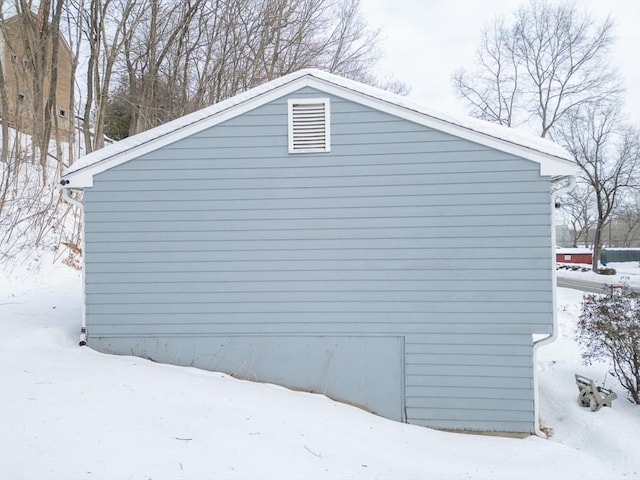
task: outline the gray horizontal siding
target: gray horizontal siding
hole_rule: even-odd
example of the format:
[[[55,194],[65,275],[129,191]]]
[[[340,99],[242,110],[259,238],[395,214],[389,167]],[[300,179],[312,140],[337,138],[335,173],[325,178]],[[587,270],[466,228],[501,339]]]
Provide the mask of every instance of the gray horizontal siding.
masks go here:
[[[494,286],[477,284],[483,279],[448,281],[424,278],[430,276],[428,272],[416,271],[411,283],[402,278],[394,280],[371,278],[371,272],[345,272],[351,274],[341,279],[330,272],[318,272],[293,272],[299,275],[288,275],[289,279],[283,279],[281,272],[232,272],[226,273],[202,272],[209,280],[204,280],[195,273],[183,274],[178,278],[168,274],[162,276],[162,282],[141,282],[148,277],[128,278],[128,282],[116,283],[108,282],[108,276],[104,284],[90,284],[87,293],[99,295],[115,293],[126,294],[148,293],[152,294],[177,293],[186,292],[194,294],[200,293],[233,292],[285,292],[294,295],[301,292],[312,293],[329,292],[338,294],[345,298],[352,294],[371,292],[386,293],[396,298],[403,295],[419,295],[424,301],[434,301],[442,299],[433,296],[459,288],[454,298],[478,301],[484,299],[488,302],[513,299],[513,295],[530,294],[530,300],[546,299],[544,289],[536,291],[523,284],[518,290],[518,285],[505,284],[502,291],[496,292]],[[282,290],[277,290],[279,282],[286,282]],[[403,277],[410,272],[401,272]],[[316,277],[309,280],[309,276]],[[495,276],[489,280],[495,280]],[[359,282],[354,284],[347,282]]]
[[[311,219],[209,220],[172,220],[169,225],[159,220],[131,221],[135,226],[126,225],[124,220],[98,223],[87,222],[88,233],[107,231],[158,231],[161,227],[168,231],[187,229],[191,231],[210,231],[214,233],[210,238],[215,239],[215,233],[221,231],[294,231],[299,230],[310,231],[384,229],[391,235],[399,229],[421,229],[420,238],[447,238],[501,236],[518,236],[525,238],[532,236],[544,236],[544,223],[535,224],[535,218],[527,224],[506,225],[494,220],[490,225],[485,225],[472,219],[465,225],[455,225],[455,219],[442,218],[434,219],[422,217],[385,217],[381,218],[371,217],[362,218]],[[357,221],[357,226],[353,224]]]
[[[312,188],[303,184],[296,188],[275,186],[268,188],[254,189],[247,185],[244,189],[236,188],[208,188],[205,184],[193,185],[187,190],[166,190],[162,188],[153,189],[148,185],[143,188],[132,190],[136,186],[131,186],[120,193],[109,191],[94,191],[92,201],[125,201],[129,202],[166,200],[179,201],[188,201],[201,200],[208,201],[225,200],[239,200],[316,199],[321,198],[325,200],[373,196],[378,197],[413,196],[429,197],[447,195],[463,195],[468,201],[475,198],[488,200],[486,196],[490,197],[491,201],[517,194],[517,198],[524,203],[534,200],[525,196],[529,194],[534,197],[538,194],[548,193],[548,187],[533,182],[476,184],[471,181],[465,184],[460,183],[440,184],[425,184],[415,183],[412,178],[407,184],[359,185],[355,182],[351,184],[320,188]]]
[[[358,220],[368,218],[406,218],[437,219],[438,224],[444,227],[444,221],[454,225],[476,226],[503,225],[505,220],[509,221],[511,226],[522,225],[532,225],[545,226],[542,221],[545,216],[534,208],[527,208],[527,205],[516,205],[513,212],[506,211],[490,215],[485,213],[476,215],[450,214],[444,216],[435,212],[436,208],[420,206],[374,207],[320,209],[316,208],[284,209],[258,209],[216,210],[212,209],[194,210],[107,211],[89,212],[93,218],[90,225],[102,222],[130,222],[187,220],[216,221],[278,220],[325,219],[343,219]],[[398,233],[388,228],[383,228],[376,231],[368,231],[391,239],[405,232]],[[92,242],[111,241],[106,235],[111,232],[101,232],[98,236],[92,231],[87,233]],[[447,211],[457,211],[464,207],[446,208]],[[132,233],[127,230],[117,234]],[[543,236],[543,232],[538,232],[538,236]],[[210,239],[208,235],[201,239]],[[266,228],[265,232],[274,231]],[[510,218],[503,220],[504,215]]]
[[[548,282],[544,280],[528,281],[498,281],[492,280],[490,285],[482,285],[477,281],[468,280],[464,281],[415,280],[411,281],[401,280],[392,281],[384,280],[354,280],[350,281],[338,280],[258,280],[252,279],[231,281],[222,279],[215,282],[197,282],[189,292],[193,293],[214,294],[222,292],[227,293],[238,293],[287,292],[293,295],[297,292],[319,292],[341,293],[347,298],[355,299],[359,292],[380,292],[385,291],[396,296],[405,294],[406,298],[416,292],[420,295],[424,294],[423,301],[431,303],[434,299],[429,297],[429,293],[452,292],[452,298],[461,300],[466,299],[477,302],[492,303],[503,299],[508,301],[515,294],[525,292],[532,294],[529,298],[544,301],[545,286]],[[169,286],[164,288],[177,294],[188,289],[172,282],[167,282]],[[166,293],[156,289],[156,284],[150,282],[148,288],[141,284],[140,289],[149,293]],[[110,293],[107,288],[100,286],[93,290],[87,289],[87,293],[98,294]],[[450,304],[445,307],[432,307],[446,310],[453,308]],[[114,286],[114,293],[121,293],[121,290]],[[174,302],[172,297],[165,301]],[[351,292],[355,297],[348,297]],[[475,297],[476,292],[480,298]]]
[[[286,97],[97,175],[86,193],[86,302],[90,343],[124,349],[137,339],[205,338],[212,342],[220,336],[380,335],[406,338],[405,374],[407,415],[410,422],[439,427],[532,431],[530,334],[551,332],[551,263],[549,178],[539,177],[539,165],[331,96],[331,153],[288,155]],[[479,403],[467,406],[464,390],[481,379]],[[307,88],[292,97],[317,95]],[[447,411],[446,398],[459,399]]]
[[[437,156],[438,162],[424,162],[428,155],[419,154],[405,155],[402,162],[394,163],[390,161],[385,162],[385,157],[368,155],[359,157],[355,160],[353,156],[349,157],[348,164],[331,161],[325,163],[316,158],[313,162],[282,161],[278,158],[266,165],[264,160],[249,159],[243,162],[247,164],[243,170],[238,171],[230,160],[218,159],[212,160],[206,157],[201,160],[191,159],[181,161],[180,170],[171,167],[175,159],[168,158],[163,160],[154,159],[148,161],[154,168],[147,165],[119,170],[110,174],[108,181],[119,181],[128,182],[140,180],[184,180],[215,179],[287,178],[306,177],[317,178],[341,176],[346,177],[362,177],[364,166],[368,176],[384,175],[393,177],[418,174],[432,174],[453,175],[458,174],[462,165],[467,171],[474,174],[495,173],[522,172],[521,162],[503,154],[505,160],[495,160],[502,155],[488,151],[477,151],[473,156],[478,160],[466,162],[453,162],[441,161],[443,153]]]
[[[531,375],[533,367],[532,336],[523,335],[512,339],[509,344],[500,343],[486,335],[482,338],[475,338],[475,344],[460,343],[460,336],[442,339],[443,343],[436,343],[433,338],[409,337],[406,346],[406,375],[407,415],[410,422],[445,428],[476,429],[495,429],[500,427],[511,430],[532,431],[534,426],[533,383]],[[470,422],[465,424],[457,422],[464,419]]]
[[[380,171],[374,167],[398,164],[400,168],[411,165],[419,165],[427,163],[433,167],[435,173],[454,171],[458,171],[462,168],[468,169],[470,173],[489,171],[522,171],[522,161],[508,154],[478,146],[468,158],[461,158],[460,152],[438,152],[434,151],[406,153],[399,159],[392,154],[380,152],[358,153],[337,158],[325,157],[309,154],[286,157],[276,153],[270,155],[268,151],[258,157],[252,157],[248,155],[229,157],[211,154],[209,149],[190,149],[188,158],[181,154],[182,150],[173,146],[169,146],[145,156],[144,163],[137,164],[129,162],[102,174],[109,174],[108,180],[115,180],[119,178],[130,178],[124,172],[174,171],[179,179],[183,175],[193,174],[193,170],[213,172],[235,169],[234,165],[241,161],[244,167],[258,172],[265,171],[270,172],[285,168],[294,170],[311,169],[309,173],[337,168],[337,171],[348,171],[349,167],[366,166],[373,167],[372,172]],[[538,166],[533,164],[525,167],[533,172],[538,171]],[[176,170],[173,166],[178,158],[180,162],[180,169]]]
[[[432,366],[436,365],[449,366],[476,366],[480,367],[485,366],[505,366],[507,361],[509,366],[526,367],[532,367],[532,359],[529,355],[517,354],[511,353],[507,355],[498,355],[486,353],[481,354],[461,353],[434,353],[430,351],[430,353],[408,353],[406,358],[407,364],[416,365],[428,365]],[[470,374],[472,370],[468,370]]]
[[[522,378],[530,375],[531,369],[527,367],[510,365],[497,366],[493,365],[489,368],[485,365],[437,365],[421,363],[407,365],[406,375],[409,378],[413,376],[444,376],[448,377],[455,376],[501,377],[502,378],[507,378],[511,377]]]
[[[438,418],[439,414],[435,412],[439,409],[473,410],[477,411],[479,410],[494,411],[498,409],[501,411],[501,415],[492,418],[504,421],[505,417],[504,412],[525,412],[533,410],[533,401],[529,399],[499,398],[478,398],[474,399],[464,398],[460,398],[452,394],[444,401],[440,398],[429,398],[410,396],[407,403],[407,408],[412,411],[415,409],[418,413],[421,409],[430,410],[435,413],[429,413],[430,418]],[[477,419],[485,419],[485,415],[478,415]]]
[[[304,230],[288,230],[284,229],[266,232],[258,229],[247,229],[240,232],[263,232],[266,238],[257,240],[242,238],[242,234],[237,230],[228,231],[222,230],[221,238],[188,241],[182,240],[160,241],[151,243],[146,240],[123,241],[121,245],[122,251],[137,251],[140,243],[147,243],[148,252],[202,252],[214,248],[221,251],[232,250],[236,251],[295,250],[347,250],[355,248],[382,250],[388,248],[399,249],[403,248],[410,249],[415,247],[416,242],[420,242],[425,250],[434,248],[441,249],[443,239],[451,239],[450,250],[464,248],[478,251],[484,248],[513,248],[514,242],[509,242],[509,238],[519,238],[513,231],[518,227],[505,227],[494,230],[490,228],[479,229],[475,232],[478,237],[466,237],[472,240],[459,241],[460,236],[455,236],[447,229],[449,236],[439,235],[435,228],[430,231],[428,236],[423,236],[425,231],[411,231],[398,230],[387,236],[382,236],[376,232],[366,231],[355,232],[352,237],[346,232],[331,228],[329,234],[332,238],[321,238],[324,232]],[[539,230],[535,227],[519,227],[524,231],[532,231],[525,245],[520,245],[521,249],[528,248],[539,248],[544,241],[543,237],[537,234]],[[118,253],[118,246],[109,241],[91,243],[91,253]],[[309,245],[303,249],[300,245],[300,241],[306,241]],[[277,238],[283,236],[287,236],[295,238]],[[482,230],[487,233],[482,236]]]
[[[477,386],[470,385],[468,386],[451,386],[445,387],[440,385],[436,388],[432,385],[422,385],[418,386],[408,385],[406,389],[407,398],[412,398],[412,404],[418,405],[422,408],[427,405],[420,400],[426,397],[431,403],[441,398],[446,400],[453,399],[459,399],[464,400],[463,407],[469,407],[477,399],[501,401],[514,399],[515,400],[527,400],[526,409],[532,408],[531,404],[532,388],[512,388],[490,387],[479,381]],[[506,379],[509,383],[511,386],[511,379]],[[473,377],[482,380],[484,377]],[[441,402],[435,405],[442,406]]]
[[[261,220],[335,219],[340,218],[354,219],[373,218],[439,218],[438,223],[447,222],[451,224],[480,225],[502,224],[501,217],[509,216],[510,225],[544,225],[545,215],[538,205],[528,205],[510,205],[495,213],[480,212],[476,215],[471,215],[461,207],[448,207],[445,214],[436,212],[433,206],[355,207],[278,209],[269,208],[255,209],[247,209],[159,210],[131,211],[127,209],[107,211],[91,211],[91,224],[105,222],[127,221],[190,220],[211,221],[230,220],[234,221]],[[384,229],[387,235],[394,233]],[[97,236],[93,241],[99,241],[101,237]],[[126,203],[118,206],[127,207]]]
[[[222,231],[221,238],[186,241],[180,240],[149,242],[145,240],[125,241],[115,247],[111,241],[91,242],[91,253],[137,252],[140,243],[147,243],[147,252],[201,252],[215,248],[221,251],[232,250],[236,251],[295,250],[348,250],[353,248],[382,250],[387,248],[398,249],[410,249],[415,247],[416,242],[420,242],[424,250],[435,248],[442,250],[442,239],[451,239],[450,250],[461,248],[480,250],[484,248],[513,248],[514,243],[507,240],[511,238],[520,238],[515,234],[515,230],[530,231],[529,241],[521,248],[537,248],[545,241],[543,236],[538,235],[539,229],[535,227],[503,227],[494,229],[490,228],[476,229],[476,237],[467,237],[468,241],[459,241],[459,237],[448,228],[446,233],[453,236],[438,235],[438,229],[432,228],[426,237],[424,231],[396,231],[387,236],[377,236],[375,231],[354,232],[353,236],[349,235],[353,230],[346,233],[332,228],[330,234],[333,238],[323,239],[321,229],[313,231],[303,229],[295,230],[284,229],[266,232],[258,229],[246,229],[241,232],[258,231],[267,238],[257,240],[242,238],[238,230]],[[303,248],[299,245],[301,240],[310,244]],[[282,236],[296,237],[298,238],[277,238]]]
[[[503,422],[507,424],[511,422],[522,422],[523,410],[505,410],[491,404],[488,401],[485,408],[463,408],[445,407],[441,409],[429,408],[411,408],[413,415],[408,415],[409,423],[416,423],[427,417],[430,423],[432,421],[458,420],[485,421],[486,423],[495,422]]]
[[[317,259],[304,261],[267,260],[251,261],[246,260],[211,262],[200,261],[196,264],[186,264],[182,262],[126,262],[92,263],[86,265],[86,271],[92,273],[92,283],[116,283],[116,278],[127,280],[135,275],[144,275],[144,279],[137,276],[135,282],[163,283],[167,277],[172,282],[171,276],[155,275],[152,279],[149,273],[161,273],[194,274],[193,281],[212,281],[211,277],[202,274],[210,274],[216,276],[220,273],[231,272],[282,272],[282,280],[291,272],[309,272],[309,281],[319,272],[341,272],[333,279],[341,279],[342,272],[359,271],[371,272],[371,279],[380,278],[376,275],[386,275],[386,271],[390,275],[381,279],[393,279],[402,274],[412,275],[421,271],[426,272],[433,281],[465,279],[469,279],[469,260],[473,260],[474,279],[480,280],[513,279],[513,270],[523,268],[522,258],[478,258],[474,256],[475,250],[470,248],[466,254],[461,256],[458,248],[454,258],[438,258],[421,260],[373,259],[346,259],[342,261],[333,261],[330,267],[322,260]],[[546,259],[525,257],[527,273],[534,280],[539,279],[542,271],[550,280],[551,274]],[[480,287],[483,282],[474,282]],[[123,278],[123,273],[127,273],[127,279]],[[513,250],[514,255],[521,250]]]
[[[340,314],[359,313],[390,313],[394,314],[409,313],[419,313],[430,314],[450,312],[474,314],[475,313],[509,313],[516,314],[523,310],[534,313],[550,313],[551,310],[546,302],[502,301],[493,303],[473,301],[468,302],[458,301],[455,306],[445,305],[441,302],[423,301],[416,301],[414,297],[396,301],[385,300],[377,301],[356,300],[357,292],[348,300],[335,300],[334,295],[326,295],[321,301],[303,300],[294,300],[294,295],[287,297],[286,290],[283,290],[285,301],[266,301],[259,298],[261,294],[253,291],[244,292],[240,295],[227,295],[224,301],[215,301],[213,294],[208,301],[205,295],[199,296],[197,303],[191,295],[189,301],[178,294],[173,294],[175,300],[168,299],[166,295],[163,302],[158,302],[159,296],[148,295],[145,302],[124,302],[124,297],[120,296],[120,300],[116,305],[111,299],[101,298],[102,303],[98,303],[95,297],[92,302],[87,304],[87,314],[99,313],[104,314],[148,313],[153,314],[180,313],[184,314],[201,313],[205,314],[272,313],[336,313]],[[452,302],[457,299],[452,295]]]
[[[249,210],[262,211],[269,208],[286,210],[293,209],[355,208],[359,214],[362,208],[415,206],[430,207],[439,212],[441,217],[446,217],[449,211],[453,213],[466,210],[467,214],[486,214],[489,208],[498,215],[516,206],[535,208],[530,205],[541,207],[546,204],[540,202],[540,195],[533,196],[521,195],[517,193],[492,194],[436,195],[426,190],[419,195],[351,196],[333,197],[295,198],[271,199],[267,202],[259,199],[210,200],[202,199],[176,201],[170,196],[150,202],[144,199],[135,201],[129,198],[123,198],[122,194],[105,196],[106,200],[90,199],[98,204],[89,208],[95,211],[152,211],[174,210],[180,205],[184,211],[229,210]],[[518,216],[514,212],[511,217]]]
[[[304,285],[289,289],[285,283],[280,290],[262,290],[260,285],[255,286],[256,290],[246,288],[233,290],[219,289],[219,285],[202,286],[200,291],[175,292],[180,289],[158,289],[161,291],[145,292],[125,291],[127,285],[118,289],[93,289],[86,292],[95,297],[92,305],[110,305],[114,292],[120,295],[119,305],[128,304],[172,304],[179,311],[189,311],[184,306],[191,307],[197,310],[196,304],[204,304],[214,311],[221,311],[224,304],[235,304],[239,302],[254,305],[270,304],[263,307],[265,312],[270,308],[287,308],[293,304],[316,311],[327,308],[327,303],[354,311],[370,311],[373,307],[378,313],[383,307],[387,307],[392,311],[403,311],[404,305],[411,303],[410,311],[422,307],[422,310],[431,310],[430,303],[441,302],[443,291],[410,290],[394,284],[395,289],[370,287],[365,290],[355,290],[347,291],[339,289],[326,290],[326,286],[314,290],[314,285]],[[463,292],[451,295],[451,301],[463,303],[492,302],[501,303],[503,308],[513,311],[513,305],[509,303],[521,303],[530,311],[547,310],[545,305],[547,298],[545,292],[529,292],[522,290],[504,292],[499,294],[483,291]],[[245,300],[250,292],[252,300]],[[459,306],[459,310],[466,310],[466,306]],[[491,308],[492,313],[498,311]]]
[[[340,187],[391,186],[417,185],[424,186],[462,186],[468,184],[484,187],[484,190],[498,188],[501,192],[510,184],[524,187],[534,191],[540,186],[529,181],[531,176],[529,172],[512,171],[500,172],[476,172],[473,177],[458,181],[459,173],[440,173],[435,180],[432,172],[398,172],[392,173],[372,172],[365,175],[359,174],[344,175],[338,172],[323,175],[303,176],[297,171],[298,176],[292,175],[283,176],[271,175],[236,176],[232,177],[211,173],[209,178],[174,178],[158,179],[147,185],[148,191],[163,190],[168,192],[194,189],[193,180],[199,180],[199,190],[225,190],[248,189],[255,190],[266,189],[309,188],[335,188]],[[118,179],[109,181],[112,185],[104,184],[111,192],[128,191],[132,182],[140,182],[140,179]],[[203,180],[211,180],[210,188]],[[136,191],[146,191],[139,188],[136,184]],[[234,171],[231,175],[237,175]]]
[[[305,228],[299,224],[296,228],[278,228],[278,221],[268,222],[261,229],[255,224],[239,224],[229,225],[222,222],[208,223],[191,220],[172,222],[174,228],[167,228],[168,233],[190,232],[196,234],[200,232],[210,232],[204,239],[198,240],[195,234],[194,242],[207,242],[211,245],[218,245],[224,250],[224,241],[264,242],[262,250],[282,247],[286,248],[286,240],[308,240],[303,249],[310,250],[331,248],[338,250],[335,245],[326,246],[320,242],[336,240],[343,241],[341,250],[350,248],[348,240],[352,240],[366,248],[366,240],[379,240],[378,249],[386,249],[385,240],[394,240],[400,248],[402,241],[411,240],[414,247],[420,240],[439,242],[435,247],[442,249],[442,239],[454,239],[467,238],[472,240],[466,242],[462,241],[449,248],[474,248],[481,250],[488,238],[517,238],[521,240],[538,238],[545,239],[537,245],[531,245],[532,239],[526,247],[548,247],[549,240],[541,233],[540,226],[529,225],[521,226],[486,226],[474,228],[470,234],[469,227],[456,227],[434,226],[427,229],[417,225],[396,226],[392,231],[374,224],[381,219],[377,219],[368,226],[357,227],[350,229],[347,221],[340,223],[335,220],[321,224],[316,228]],[[91,233],[107,234],[120,233],[141,233],[150,232],[162,225],[161,221],[136,222],[136,227],[123,232],[122,224],[115,221],[113,226],[106,222],[97,226]],[[199,250],[197,243],[191,245],[163,241],[159,240],[156,248],[167,249],[162,251],[172,251],[182,246],[182,250]],[[107,240],[100,242],[96,241],[89,246],[97,253],[109,248],[101,244],[111,243]],[[247,232],[260,232],[261,239],[247,238]],[[506,247],[517,249],[513,242],[506,245],[490,245],[495,249]],[[244,243],[245,248],[251,251],[253,243]],[[519,231],[529,233],[526,237],[517,236]],[[427,249],[433,247],[427,242],[422,248]],[[521,248],[522,255],[526,254],[526,248]],[[420,223],[424,219],[418,219],[413,223]],[[102,240],[102,235],[95,235],[98,239]],[[142,240],[148,242],[152,239],[147,238]],[[136,243],[134,240],[126,243]],[[182,225],[184,229],[177,228]],[[274,228],[269,228],[272,223]],[[348,235],[352,231],[354,235]]]
[[[178,335],[186,333],[190,335],[233,335],[243,331],[252,334],[279,335],[302,332],[312,335],[351,335],[358,334],[391,335],[400,330],[406,335],[428,334],[463,335],[492,334],[498,336],[508,332],[512,334],[529,334],[533,328],[543,331],[547,326],[543,323],[535,324],[535,315],[489,313],[454,313],[447,315],[429,315],[422,313],[391,314],[382,312],[371,313],[337,312],[248,312],[241,310],[224,313],[192,313],[185,318],[185,312],[137,313],[118,314],[104,313],[91,313],[90,334],[96,336],[137,336]],[[522,319],[529,322],[526,326],[515,322]]]
[[[220,249],[203,252],[124,252],[120,254],[94,253],[87,250],[87,256],[91,253],[93,262],[102,263],[110,263],[115,261],[126,262],[183,262],[218,261],[222,262],[237,261],[277,261],[285,263],[316,260],[329,262],[329,269],[336,262],[356,260],[434,260],[443,258],[443,249],[434,248],[376,249],[312,249],[302,246],[298,249],[285,250],[281,249],[229,250]],[[476,259],[491,259],[498,260],[511,258],[515,255],[521,258],[521,270],[527,270],[526,260],[539,258],[551,248],[501,248],[497,249],[466,247],[467,248],[449,249],[451,258]],[[514,273],[512,278],[526,281],[526,272]],[[469,267],[473,272],[474,268],[472,261]]]
[[[336,145],[332,142],[331,153],[347,156],[356,155],[367,155],[372,154],[379,155],[418,154],[428,149],[433,152],[446,152],[471,153],[477,151],[478,147],[468,142],[457,140],[425,141],[398,144],[391,141],[387,143],[369,143]],[[277,141],[267,141],[260,145],[251,145],[252,141],[247,139],[249,145],[245,145],[242,137],[238,138],[235,146],[227,146],[232,139],[220,139],[220,146],[208,145],[211,140],[190,141],[186,143],[178,142],[172,147],[164,147],[169,150],[173,149],[174,157],[191,155],[191,151],[205,150],[209,151],[209,158],[228,158],[232,157],[242,160],[246,158],[260,158],[267,159],[279,156],[278,150],[287,149],[286,137]],[[331,127],[340,128],[335,123]],[[266,149],[272,148],[271,153]],[[286,124],[283,126],[286,133]]]

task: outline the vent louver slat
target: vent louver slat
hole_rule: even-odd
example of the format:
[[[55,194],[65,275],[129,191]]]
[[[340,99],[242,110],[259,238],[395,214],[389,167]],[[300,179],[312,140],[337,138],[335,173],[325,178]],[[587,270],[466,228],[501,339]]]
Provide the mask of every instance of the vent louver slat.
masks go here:
[[[319,101],[290,101],[289,106],[290,137],[289,144],[289,152],[294,153],[329,151],[328,132],[328,101],[323,99]]]

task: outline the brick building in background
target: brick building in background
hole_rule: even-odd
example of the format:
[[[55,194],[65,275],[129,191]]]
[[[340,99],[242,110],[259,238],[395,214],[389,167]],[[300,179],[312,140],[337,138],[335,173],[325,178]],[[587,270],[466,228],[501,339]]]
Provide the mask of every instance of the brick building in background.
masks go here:
[[[4,22],[0,29],[0,55],[7,97],[7,105],[3,108],[4,116],[10,127],[29,134],[32,128],[34,95],[33,80],[34,55],[27,51],[24,35],[30,30],[22,27],[27,20],[22,15],[12,16]],[[62,36],[58,37],[56,104],[51,118],[52,122],[51,134],[52,138],[57,135],[62,141],[72,141],[74,132],[74,117],[71,104],[73,57],[69,46]],[[42,101],[46,103],[51,77],[51,65],[48,64],[43,84]],[[48,50],[46,57],[51,62],[54,41],[50,39],[47,46]],[[37,21],[43,13],[26,13]],[[36,41],[28,43],[37,45]]]

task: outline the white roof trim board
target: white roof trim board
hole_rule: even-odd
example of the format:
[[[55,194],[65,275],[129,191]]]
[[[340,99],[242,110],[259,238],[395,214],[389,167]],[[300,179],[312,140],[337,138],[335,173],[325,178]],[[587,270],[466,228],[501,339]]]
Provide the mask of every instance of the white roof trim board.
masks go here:
[[[463,116],[456,117],[437,113],[422,105],[407,98],[338,76],[314,69],[304,69],[271,81],[228,99],[155,128],[112,144],[83,157],[63,172],[64,188],[84,188],[93,186],[93,176],[121,164],[235,117],[306,86],[394,115],[425,126],[539,163],[541,175],[556,176],[576,175],[577,168],[570,154],[560,146],[548,140],[503,126]]]

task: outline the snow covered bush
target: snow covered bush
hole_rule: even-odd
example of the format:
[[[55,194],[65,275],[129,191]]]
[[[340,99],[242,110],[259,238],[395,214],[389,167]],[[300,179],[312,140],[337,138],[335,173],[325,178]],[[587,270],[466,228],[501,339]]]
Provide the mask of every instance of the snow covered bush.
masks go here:
[[[622,386],[628,393],[633,402],[640,405],[640,293],[625,287],[613,292],[609,295],[594,295],[589,297],[583,302],[582,309],[577,326],[577,340],[582,348],[582,359],[587,364],[606,358],[610,359],[613,365],[613,369]]]
[[[613,268],[599,268],[597,271],[598,274],[605,275],[614,275],[617,273],[615,269]]]

